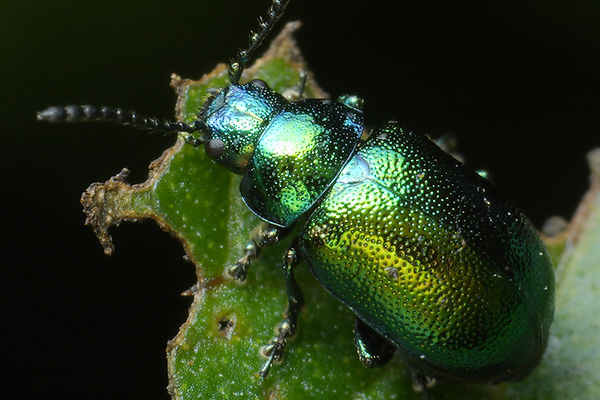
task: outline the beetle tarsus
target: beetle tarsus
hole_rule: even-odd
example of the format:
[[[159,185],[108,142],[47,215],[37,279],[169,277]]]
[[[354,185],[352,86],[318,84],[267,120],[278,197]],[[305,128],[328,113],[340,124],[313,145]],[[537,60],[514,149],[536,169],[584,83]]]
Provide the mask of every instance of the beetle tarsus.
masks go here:
[[[250,241],[244,248],[244,255],[238,259],[236,263],[227,268],[226,272],[229,277],[239,282],[244,282],[246,278],[248,269],[254,260],[258,258],[263,248],[267,246],[271,246],[275,244],[279,241],[280,233],[280,229],[268,224],[260,223],[255,230],[257,232],[252,237]]]
[[[429,392],[429,388],[433,387],[437,381],[435,379],[427,376],[415,371],[412,372],[413,378],[413,384],[415,391],[423,393],[424,400],[433,400]]]
[[[267,357],[267,361],[263,365],[258,375],[265,379],[270,370],[273,363],[281,360],[283,355],[283,350],[287,344],[287,340],[282,338],[278,336],[272,342],[267,345],[262,347],[261,352],[263,356]]]
[[[295,248],[291,248],[287,252],[284,258],[284,270],[286,281],[286,287],[288,298],[288,306],[285,317],[277,329],[278,334],[272,339],[270,343],[262,347],[261,351],[262,355],[268,358],[259,372],[259,375],[264,378],[268,375],[270,369],[273,363],[281,360],[283,356],[283,352],[287,344],[289,338],[293,336],[296,332],[298,315],[303,305],[303,296],[293,274],[293,269],[297,263],[297,257]]]

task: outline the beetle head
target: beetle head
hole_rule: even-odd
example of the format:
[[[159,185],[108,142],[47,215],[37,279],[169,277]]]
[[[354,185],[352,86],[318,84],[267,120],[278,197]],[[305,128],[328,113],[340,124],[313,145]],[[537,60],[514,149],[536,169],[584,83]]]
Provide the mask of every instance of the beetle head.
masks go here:
[[[269,123],[274,115],[282,108],[286,101],[282,96],[269,88],[263,80],[254,80],[242,85],[231,84],[218,92],[208,99],[199,117],[206,135],[205,147],[208,155],[220,164],[237,173],[243,172],[254,151],[256,145],[265,128]]]

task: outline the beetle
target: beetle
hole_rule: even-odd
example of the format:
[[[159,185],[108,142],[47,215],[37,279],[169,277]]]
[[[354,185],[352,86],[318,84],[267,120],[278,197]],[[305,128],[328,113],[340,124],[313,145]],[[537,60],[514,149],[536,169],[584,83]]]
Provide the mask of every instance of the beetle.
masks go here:
[[[160,132],[179,132],[191,146],[203,146],[211,159],[243,177],[239,190],[245,205],[267,224],[254,235],[239,260],[226,271],[233,280],[245,281],[248,268],[264,247],[275,244],[298,224],[303,224],[283,260],[289,306],[274,338],[260,350],[267,358],[259,373],[266,378],[274,361],[281,359],[289,338],[296,333],[303,295],[294,278],[294,267],[304,260],[322,286],[356,313],[355,342],[360,361],[369,368],[385,364],[396,351],[414,371],[416,382],[425,390],[426,376],[475,383],[493,383],[522,378],[538,364],[546,345],[554,309],[554,270],[548,253],[532,224],[491,182],[463,165],[426,137],[404,129],[395,120],[369,132],[364,125],[361,98],[348,94],[334,99],[301,98],[290,102],[259,79],[240,84],[241,75],[252,55],[283,14],[289,0],[272,0],[266,19],[229,66],[229,85],[211,94],[193,122],[163,121],[113,107],[80,106],[50,107],[38,113],[37,119],[48,121],[109,121]]]

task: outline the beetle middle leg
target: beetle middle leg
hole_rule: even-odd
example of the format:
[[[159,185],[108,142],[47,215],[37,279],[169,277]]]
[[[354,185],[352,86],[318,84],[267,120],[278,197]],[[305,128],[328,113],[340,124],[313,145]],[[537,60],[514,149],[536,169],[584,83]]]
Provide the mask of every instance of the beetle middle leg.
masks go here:
[[[357,317],[354,325],[355,343],[359,358],[363,365],[369,368],[380,367],[386,364],[394,355],[396,347],[384,337],[379,334]],[[413,369],[412,374],[413,386],[415,390],[422,393],[424,400],[432,400],[428,389],[435,384],[435,380]]]
[[[263,378],[267,376],[273,362],[281,360],[284,348],[287,344],[288,339],[294,335],[296,331],[298,315],[303,305],[303,296],[293,273],[293,269],[297,263],[297,254],[295,248],[291,247],[284,257],[284,263],[283,268],[285,275],[288,300],[288,306],[283,320],[279,325],[277,329],[277,334],[270,342],[261,349],[261,352],[267,359],[258,374]]]
[[[357,317],[354,324],[355,344],[359,359],[363,364],[363,365],[369,368],[379,367],[384,365],[391,360],[396,350],[395,346],[382,336],[376,332],[369,326]]]
[[[281,235],[281,229],[267,223],[262,222],[252,231],[254,232],[250,240],[244,249],[244,255],[238,259],[235,263],[227,268],[227,275],[233,279],[242,282],[246,279],[248,269],[252,263],[260,254],[262,248],[276,244],[279,240]]]

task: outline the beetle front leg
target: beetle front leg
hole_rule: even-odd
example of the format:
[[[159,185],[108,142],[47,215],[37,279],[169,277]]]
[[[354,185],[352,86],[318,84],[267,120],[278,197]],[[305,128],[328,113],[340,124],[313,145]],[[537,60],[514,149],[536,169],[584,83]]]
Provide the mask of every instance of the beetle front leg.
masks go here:
[[[284,349],[287,344],[288,339],[294,335],[296,331],[298,315],[303,305],[303,295],[296,281],[293,273],[293,269],[297,263],[297,256],[295,248],[291,248],[287,252],[284,258],[284,263],[283,267],[286,280],[286,287],[288,298],[288,306],[283,320],[277,328],[277,334],[267,346],[262,347],[261,352],[268,359],[258,373],[263,378],[267,376],[273,363],[282,359]]]
[[[247,275],[247,271],[251,264],[260,254],[262,248],[276,244],[280,238],[281,229],[267,223],[262,222],[254,229],[254,233],[244,249],[244,255],[237,260],[237,262],[227,268],[227,275],[233,279],[241,282],[245,281]]]

